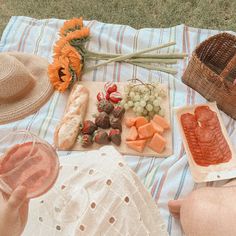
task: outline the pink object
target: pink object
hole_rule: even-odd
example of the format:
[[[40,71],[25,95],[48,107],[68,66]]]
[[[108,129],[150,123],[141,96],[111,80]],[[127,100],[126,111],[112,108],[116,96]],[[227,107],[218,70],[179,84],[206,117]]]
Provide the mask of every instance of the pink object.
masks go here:
[[[112,92],[110,95],[110,101],[114,103],[117,103],[121,101],[122,100],[122,96],[120,92]]]
[[[105,96],[103,92],[99,92],[97,95],[97,100],[100,101],[105,98]]]
[[[110,94],[110,93],[118,91],[117,90],[117,85],[113,82],[109,82],[111,81],[105,83],[104,88],[105,92]]]
[[[57,155],[54,149],[50,145],[45,142],[39,140],[35,140],[37,141],[23,143],[14,145],[4,154],[0,163],[0,186],[3,191],[9,194],[18,186],[24,185],[27,189],[27,198],[34,198],[41,195],[49,190],[55,182],[57,178],[59,170],[59,163]]]
[[[110,99],[110,94],[108,93],[107,92],[105,98],[108,102]]]

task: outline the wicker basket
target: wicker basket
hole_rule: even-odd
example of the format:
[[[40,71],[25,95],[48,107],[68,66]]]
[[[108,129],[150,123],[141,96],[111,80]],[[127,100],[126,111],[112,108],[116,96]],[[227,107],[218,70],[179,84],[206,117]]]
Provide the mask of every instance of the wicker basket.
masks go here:
[[[233,118],[236,119],[236,85],[233,84],[234,79],[236,79],[236,36],[226,33],[221,33],[216,35],[209,38],[201,43],[195,50],[192,55],[192,57],[184,74],[182,78],[183,82],[198,92],[208,100],[211,101],[215,101],[220,109]]]

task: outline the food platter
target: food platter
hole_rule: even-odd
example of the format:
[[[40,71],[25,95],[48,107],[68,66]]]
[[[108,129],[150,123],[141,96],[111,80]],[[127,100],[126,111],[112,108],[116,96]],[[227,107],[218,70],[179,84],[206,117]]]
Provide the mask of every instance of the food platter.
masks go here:
[[[144,156],[165,157],[169,157],[172,153],[172,132],[171,128],[162,135],[166,141],[166,146],[163,152],[159,153],[155,152],[146,145],[142,152],[138,152],[130,148],[126,145],[125,140],[128,134],[129,130],[125,124],[125,117],[130,117],[128,118],[135,117],[134,111],[129,110],[125,112],[124,117],[122,121],[122,131],[121,138],[122,142],[119,146],[113,145],[121,154],[132,155]],[[95,82],[83,81],[79,83],[88,89],[90,94],[89,99],[89,103],[85,117],[85,120],[94,120],[94,116],[97,112],[97,100],[96,96],[99,92],[103,90],[105,82]],[[165,91],[167,95],[163,102],[163,106],[165,109],[165,119],[170,121],[170,114],[169,99],[166,85],[161,85]],[[81,151],[92,150],[97,149],[101,147],[101,145],[94,143],[91,147],[87,148],[82,147],[78,139],[77,141],[71,150],[77,150]],[[118,90],[122,93],[124,91],[124,87],[129,83],[117,83]]]
[[[182,137],[188,160],[193,178],[195,182],[199,183],[233,178],[236,177],[236,158],[234,149],[225,128],[218,109],[215,103],[207,103],[203,104],[199,104],[191,106],[187,106],[175,109],[175,112]],[[223,142],[226,146],[224,148],[228,150],[229,158],[223,157],[227,159],[216,162],[213,155],[217,154],[217,150],[209,151],[208,153],[211,153],[211,156],[205,152],[203,152],[203,156],[200,158],[204,158],[204,160],[196,159],[196,152],[194,152],[191,143],[184,127],[183,118],[184,114],[190,116],[197,112],[195,110],[203,107],[208,107],[218,119],[219,127],[222,137],[222,141],[213,140],[212,142],[216,142],[216,145],[220,146]],[[201,137],[196,139],[202,141],[200,140],[204,138],[209,136],[216,131],[216,128],[208,129],[209,128],[202,125],[199,130],[203,132],[199,134]],[[209,143],[209,148],[211,149],[213,148],[213,144]],[[206,147],[201,146],[201,152]],[[194,140],[192,133],[191,135],[191,140]],[[194,134],[198,135],[198,130]],[[210,132],[211,133],[207,133],[209,129]],[[210,161],[212,157],[212,163]],[[199,125],[201,126],[201,121]]]

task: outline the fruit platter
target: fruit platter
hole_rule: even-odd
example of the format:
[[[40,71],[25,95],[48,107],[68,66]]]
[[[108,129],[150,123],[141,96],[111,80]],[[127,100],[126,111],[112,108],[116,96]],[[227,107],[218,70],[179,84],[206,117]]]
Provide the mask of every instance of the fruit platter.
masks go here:
[[[158,83],[144,83],[138,79],[127,83],[99,82],[81,81],[79,84],[87,89],[88,99],[83,99],[86,104],[86,108],[82,108],[84,115],[79,128],[77,137],[73,146],[67,146],[61,145],[58,142],[61,130],[65,129],[66,125],[63,127],[63,119],[56,132],[56,143],[59,149],[72,150],[79,150],[83,151],[97,149],[104,145],[113,145],[121,154],[145,156],[167,157],[172,154],[172,133],[170,125],[170,112],[168,92],[166,85]],[[73,109],[67,108],[65,112],[64,122],[67,122],[65,118]],[[68,106],[71,107],[70,99],[69,97]],[[71,129],[72,121],[71,125],[67,125]]]
[[[207,103],[205,104],[201,104],[183,107],[176,109],[176,115],[188,159],[193,178],[194,178],[195,182],[205,182],[232,178],[236,176],[236,159],[232,144],[227,134],[227,132],[224,126],[218,109],[215,103]]]

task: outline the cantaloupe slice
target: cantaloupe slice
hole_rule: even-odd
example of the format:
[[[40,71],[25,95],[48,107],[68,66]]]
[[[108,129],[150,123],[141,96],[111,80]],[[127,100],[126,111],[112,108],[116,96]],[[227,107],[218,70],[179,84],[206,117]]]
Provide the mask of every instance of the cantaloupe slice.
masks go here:
[[[126,117],[124,121],[127,128],[128,127],[129,128],[135,125],[136,119],[137,118]]]
[[[164,150],[166,145],[166,141],[162,136],[157,133],[156,132],[148,145],[151,149],[158,153],[164,152],[162,151]]]
[[[127,141],[132,141],[136,140],[138,136],[138,132],[136,127],[134,126],[132,126],[129,130],[128,134],[126,138]]]
[[[127,146],[132,149],[133,149],[138,152],[141,152],[142,153],[144,149],[146,142],[146,140],[136,140],[134,141],[126,141]]]
[[[142,126],[148,123],[148,121],[145,117],[141,116],[137,117],[136,118],[135,125],[138,129],[141,125]]]
[[[153,118],[153,121],[157,123],[159,125],[164,129],[169,129],[170,127],[169,122],[164,118],[156,114]]]
[[[143,139],[144,137],[144,139],[152,137],[155,132],[155,130],[152,125],[151,123],[146,123],[148,124],[143,125],[138,128],[138,133],[140,138]]]
[[[155,131],[156,132],[160,134],[163,134],[164,132],[164,128],[162,127],[154,121],[152,119],[150,122],[152,125]]]

